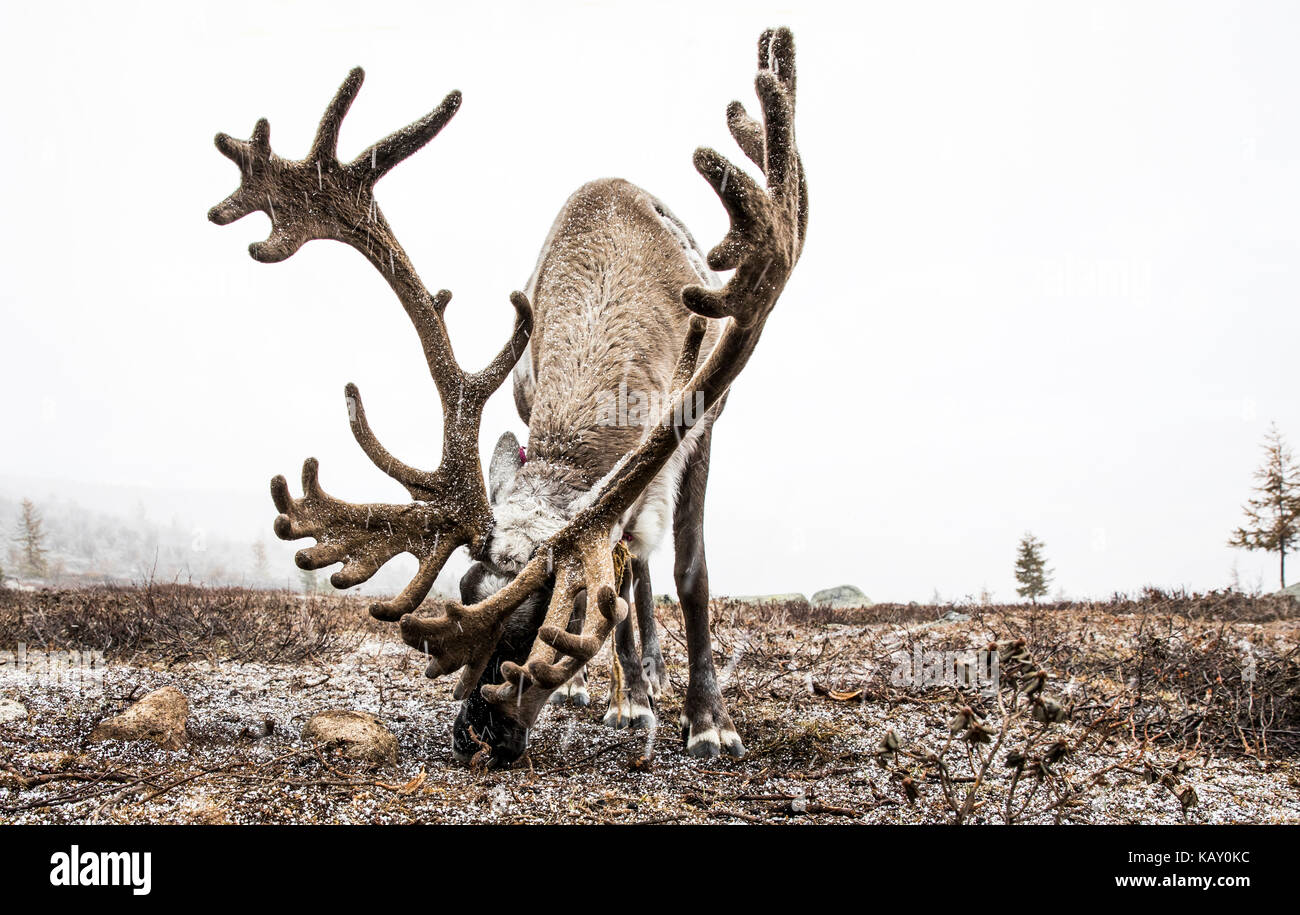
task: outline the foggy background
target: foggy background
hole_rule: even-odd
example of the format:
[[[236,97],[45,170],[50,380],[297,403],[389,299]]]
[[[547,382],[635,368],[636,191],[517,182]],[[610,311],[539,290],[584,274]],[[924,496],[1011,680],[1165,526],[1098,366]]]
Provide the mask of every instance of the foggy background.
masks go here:
[[[270,226],[261,213],[220,229],[205,214],[237,186],[237,169],[211,146],[217,130],[246,138],[261,115],[281,156],[303,156],[323,108],[352,65],[368,71],[339,145],[345,160],[461,88],[466,102],[442,135],[379,183],[377,198],[429,288],[451,288],[450,334],[463,364],[480,367],[505,340],[513,319],[507,293],[524,285],[551,221],[569,193],[594,176],[621,175],[663,198],[708,248],[726,231],[724,210],[691,165],[692,149],[708,144],[745,163],[725,130],[724,106],[737,97],[753,111],[754,42],[764,26],[791,25],[799,52],[798,137],[810,182],[811,220],[805,253],[716,429],[706,528],[714,593],[803,592],[851,581],[877,601],[1014,595],[1015,544],[1027,529],[1042,538],[1060,590],[1074,598],[1153,585],[1206,589],[1230,583],[1276,589],[1276,556],[1228,549],[1270,419],[1300,445],[1296,360],[1299,321],[1300,143],[1296,7],[1281,3],[940,3],[789,4],[693,1],[664,3],[6,4],[0,15],[0,71],[8,88],[1,124],[0,381],[6,394],[0,466],[0,528],[11,534],[18,498],[29,496],[51,517],[82,514],[141,534],[124,556],[169,554],[198,580],[245,575],[254,541],[268,547],[271,578],[297,583],[292,550],[272,537],[268,478],[318,456],[325,488],[351,501],[405,500],[404,491],[370,464],[348,433],[342,386],[358,382],[375,431],[399,458],[432,468],[441,448],[437,399],[407,317],[378,274],[350,248],[314,241],[282,265],[258,265],[245,252]],[[523,435],[507,386],[487,406],[482,450],[508,427]],[[668,543],[654,561],[656,592],[673,591]]]

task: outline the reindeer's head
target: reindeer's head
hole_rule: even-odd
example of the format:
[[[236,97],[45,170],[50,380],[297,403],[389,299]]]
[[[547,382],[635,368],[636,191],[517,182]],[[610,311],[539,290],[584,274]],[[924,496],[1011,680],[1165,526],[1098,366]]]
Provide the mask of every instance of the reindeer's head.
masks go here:
[[[329,579],[339,589],[362,583],[399,552],[418,558],[418,572],[398,596],[370,606],[375,618],[399,622],[404,641],[429,655],[428,677],[461,671],[455,697],[483,703],[493,719],[513,724],[477,738],[512,759],[549,694],[584,667],[628,610],[617,595],[610,532],[669,460],[685,430],[672,418],[692,415],[684,403],[713,407],[745,365],[801,250],[806,218],[803,172],[793,139],[794,55],[788,30],[767,31],[760,40],[757,91],[763,108],[761,125],[734,102],[728,109],[728,126],[743,151],[765,173],[765,189],[713,150],[697,149],[694,165],[716,191],[730,218],[730,231],[708,257],[710,268],[736,271],[721,290],[689,285],[680,292],[683,305],[695,314],[683,344],[664,418],[594,489],[571,500],[538,468],[492,474],[492,500],[477,459],[481,409],[523,352],[531,329],[531,306],[523,293],[510,296],[517,315],[510,339],[485,370],[467,373],[455,359],[443,317],[451,293],[431,294],[421,281],[374,200],[373,187],[382,176],[433,138],[459,109],[460,95],[454,91],[430,114],[375,144],[345,165],[335,155],[341,122],[362,84],[362,70],[353,69],[328,107],[306,159],[285,160],[270,150],[268,121],[258,121],[248,142],[217,134],[216,146],[241,169],[240,187],[208,214],[220,226],[259,210],[271,217],[271,236],[250,246],[250,255],[262,262],[283,261],[312,239],[335,239],[356,248],[379,270],[399,298],[416,330],[443,407],[443,455],[436,471],[422,471],[395,458],[371,432],[356,386],[345,387],[351,429],[359,445],[378,467],[405,487],[413,500],[406,504],[353,504],[336,499],[321,489],[315,458],[302,466],[303,498],[293,498],[283,476],[270,484],[276,508],[275,532],[283,539],[315,538],[316,545],[300,551],[294,560],[303,570],[343,564]],[[435,600],[416,616],[448,557],[463,544],[487,559],[496,578],[481,580],[458,601]],[[696,368],[706,318],[726,321],[708,360]],[[579,600],[588,605],[578,634],[567,631]]]
[[[505,662],[520,663],[526,659],[545,614],[550,596],[550,589],[544,585],[536,593],[529,595],[509,617],[498,642],[478,682],[463,701],[453,727],[453,752],[460,761],[468,763],[485,750],[489,765],[502,766],[513,762],[527,749],[529,725],[508,714],[483,697],[482,688],[502,682],[501,667]],[[511,576],[494,571],[481,561],[473,564],[462,577],[460,587],[462,605],[470,606],[486,600],[509,583]]]
[[[498,440],[489,466],[488,481],[489,498],[494,519],[493,524],[478,546],[475,557],[497,572],[513,575],[522,570],[542,546],[566,526],[581,507],[589,491],[569,468],[543,461],[525,462],[523,450],[514,434],[507,432]]]

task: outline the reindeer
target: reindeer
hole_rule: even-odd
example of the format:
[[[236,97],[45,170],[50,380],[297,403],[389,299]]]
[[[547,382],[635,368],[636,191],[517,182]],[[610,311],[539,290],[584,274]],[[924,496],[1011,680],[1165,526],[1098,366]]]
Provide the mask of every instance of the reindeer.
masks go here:
[[[414,325],[443,408],[443,453],[436,471],[421,470],[394,457],[374,435],[355,384],[344,387],[351,432],[372,463],[407,488],[411,503],[345,503],[324,491],[314,457],[302,465],[302,497],[293,497],[283,476],[271,480],[277,537],[317,540],[294,558],[303,570],[342,564],[329,580],[338,589],[362,583],[399,552],[416,556],[419,569],[399,595],[370,604],[373,617],[398,623],[403,641],[429,656],[426,677],[461,672],[452,695],[463,702],[453,730],[453,748],[462,759],[486,743],[492,765],[508,765],[521,755],[544,704],[556,698],[583,702],[583,669],[613,632],[617,680],[605,722],[613,727],[655,725],[653,705],[668,683],[656,632],[647,557],[673,527],[676,583],[687,634],[689,677],[680,718],[685,747],[692,756],[742,755],[744,747],[720,694],[711,650],[703,514],[712,429],[801,253],[807,222],[807,186],[794,138],[795,70],[792,35],[782,28],[762,33],[756,82],[761,122],[735,101],[726,109],[729,132],[765,178],[761,185],[711,148],[697,149],[693,164],[716,192],[729,217],[729,231],[705,258],[684,225],[655,197],[618,178],[590,182],[571,196],[554,223],[525,290],[510,295],[516,318],[509,340],[483,370],[468,372],[455,358],[443,318],[452,293],[426,289],[374,199],[377,180],[436,136],[460,107],[461,95],[453,91],[430,113],[342,164],[336,154],[340,125],[363,83],[362,69],[353,69],[328,106],[306,158],[288,161],[271,151],[268,121],[260,119],[247,142],[218,133],[216,148],[240,167],[240,187],[208,214],[220,226],[259,210],[271,217],[271,236],[248,247],[258,262],[281,262],[313,238],[342,241],[360,252],[386,279]],[[513,371],[516,406],[530,433],[526,450],[507,432],[495,446],[485,483],[477,452],[483,405]],[[461,581],[461,600],[426,599],[448,557],[463,545],[476,561]],[[610,400],[629,390],[661,411],[609,415]],[[714,271],[734,271],[724,283]]]

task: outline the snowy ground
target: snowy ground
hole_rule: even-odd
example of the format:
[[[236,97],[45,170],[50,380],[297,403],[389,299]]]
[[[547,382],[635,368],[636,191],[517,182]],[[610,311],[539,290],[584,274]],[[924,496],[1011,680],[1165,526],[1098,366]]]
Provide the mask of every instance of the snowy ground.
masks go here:
[[[593,664],[591,708],[547,708],[524,763],[508,771],[475,771],[454,762],[449,731],[457,710],[449,680],[427,681],[419,656],[382,631],[366,631],[357,644],[308,661],[281,664],[139,657],[111,663],[101,689],[32,682],[28,675],[0,672],[0,698],[21,701],[28,717],[0,725],[0,823],[403,823],[407,822],[582,823],[634,822],[921,823],[953,822],[998,735],[1003,739],[963,819],[974,822],[1211,823],[1300,823],[1300,774],[1291,755],[1262,747],[1250,734],[1212,736],[1204,723],[1189,731],[1170,729],[1183,712],[1161,718],[1106,703],[1123,697],[1126,673],[1103,666],[1085,677],[1057,644],[1072,631],[1078,643],[1113,641],[1119,655],[1151,628],[1187,622],[1091,611],[1039,620],[1006,609],[965,620],[844,623],[789,619],[771,612],[755,623],[732,606],[719,614],[715,647],[729,705],[749,752],[742,760],[686,757],[676,725],[686,665],[677,609],[660,608],[663,643],[676,689],[661,702],[659,733],[615,731],[601,725],[609,676],[608,649]],[[1020,715],[1005,729],[990,692],[889,685],[892,651],[972,645],[1030,631],[1040,635],[1048,686],[1071,709],[1071,720],[1046,726]],[[311,714],[336,707],[372,712],[397,736],[401,750],[397,768],[372,770],[303,745],[300,730]],[[190,700],[189,742],[176,752],[145,743],[87,743],[92,727],[155,688],[178,687]],[[1232,623],[1233,632],[1268,652],[1294,652],[1300,621]],[[992,735],[987,745],[949,736],[949,721],[963,703],[985,710]],[[1068,750],[1041,773],[1032,764],[1061,739]],[[1029,766],[1018,773],[1003,764],[1010,751],[1028,745]],[[881,743],[892,728],[901,752],[880,754]],[[1194,638],[1182,628],[1172,641]]]

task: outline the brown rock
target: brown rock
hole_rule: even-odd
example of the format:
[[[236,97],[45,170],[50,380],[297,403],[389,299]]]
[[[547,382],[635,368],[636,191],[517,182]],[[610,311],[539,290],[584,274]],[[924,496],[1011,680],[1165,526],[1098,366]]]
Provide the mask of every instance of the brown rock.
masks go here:
[[[9,724],[27,720],[28,710],[20,703],[14,700],[6,699],[0,699],[0,724]]]
[[[329,710],[313,716],[305,725],[302,734],[303,739],[337,750],[345,757],[375,764],[389,763],[394,765],[397,760],[397,739],[377,719],[366,713],[349,710]]]
[[[103,720],[94,730],[89,738],[93,742],[112,740],[151,740],[165,749],[178,749],[184,744],[186,736],[186,723],[189,713],[188,702],[184,694],[174,687],[164,687],[147,695],[120,715]]]

